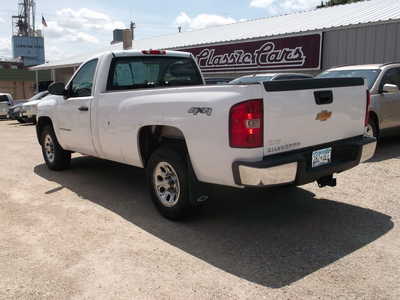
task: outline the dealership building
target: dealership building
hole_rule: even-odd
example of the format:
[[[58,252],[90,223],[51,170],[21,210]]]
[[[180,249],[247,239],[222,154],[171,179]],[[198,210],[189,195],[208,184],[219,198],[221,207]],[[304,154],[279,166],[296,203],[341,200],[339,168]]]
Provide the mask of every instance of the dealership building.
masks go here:
[[[381,63],[400,61],[400,0],[371,0],[280,16],[251,20],[226,25],[133,41],[133,48],[138,49],[162,49],[188,51],[194,54],[206,78],[223,77],[233,78],[246,74],[265,72],[297,72],[315,74],[334,66],[343,65]],[[83,55],[30,68],[36,72],[36,78],[40,78],[40,72],[50,72],[52,81],[67,81],[78,66],[96,53],[88,53]],[[122,44],[115,44],[103,50],[122,50]]]

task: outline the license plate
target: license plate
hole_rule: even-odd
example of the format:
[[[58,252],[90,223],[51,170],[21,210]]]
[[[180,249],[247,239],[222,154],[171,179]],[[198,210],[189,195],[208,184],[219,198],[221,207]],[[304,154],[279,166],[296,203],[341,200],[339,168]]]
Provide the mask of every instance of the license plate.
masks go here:
[[[323,149],[316,151],[315,150],[312,154],[312,168],[314,168],[326,165],[331,163],[331,158],[332,148],[325,148],[327,149]]]

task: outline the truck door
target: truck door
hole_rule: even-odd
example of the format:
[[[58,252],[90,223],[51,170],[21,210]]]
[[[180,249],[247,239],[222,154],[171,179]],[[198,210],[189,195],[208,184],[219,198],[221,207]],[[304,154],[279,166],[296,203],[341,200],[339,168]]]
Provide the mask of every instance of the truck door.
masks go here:
[[[98,60],[94,59],[82,66],[71,81],[67,87],[67,94],[66,98],[58,107],[59,132],[61,144],[67,149],[90,155],[95,155],[95,149],[92,141],[91,128],[91,103],[93,100],[93,82]]]
[[[380,103],[382,119],[382,129],[400,127],[400,91],[395,93],[388,93],[382,92],[380,94],[378,102]],[[380,86],[380,90],[382,91],[384,84],[392,84],[396,85],[400,88],[400,68],[392,68],[387,71],[383,78]]]

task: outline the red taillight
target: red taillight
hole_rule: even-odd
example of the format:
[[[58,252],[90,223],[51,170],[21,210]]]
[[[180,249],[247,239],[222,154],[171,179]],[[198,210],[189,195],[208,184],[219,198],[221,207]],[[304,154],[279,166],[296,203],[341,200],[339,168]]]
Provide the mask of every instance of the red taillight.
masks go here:
[[[371,91],[367,90],[367,94],[366,107],[365,124],[365,126],[368,126],[369,120],[369,109],[371,102],[371,97],[370,92]]]
[[[230,146],[234,148],[254,148],[263,147],[263,99],[257,99],[255,100],[251,100],[240,103],[233,106],[230,111]]]
[[[143,50],[142,53],[148,55],[166,55],[166,51],[164,50]]]

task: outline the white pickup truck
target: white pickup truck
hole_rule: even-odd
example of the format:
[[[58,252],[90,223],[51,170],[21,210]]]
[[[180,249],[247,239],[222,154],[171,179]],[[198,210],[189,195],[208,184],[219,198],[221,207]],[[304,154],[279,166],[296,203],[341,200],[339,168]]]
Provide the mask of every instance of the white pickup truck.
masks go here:
[[[204,187],[210,183],[240,188],[250,187],[263,188],[281,185],[301,185],[317,181],[320,187],[337,185],[333,175],[352,168],[373,157],[377,141],[373,138],[364,136],[369,101],[367,87],[362,78],[332,79],[311,79],[287,81],[275,81],[243,85],[205,86],[203,77],[193,56],[189,53],[154,50],[107,52],[94,57],[81,65],[68,84],[54,83],[49,88],[50,96],[38,105],[37,134],[47,166],[53,170],[61,170],[69,167],[72,151],[138,167],[145,168],[153,201],[161,213],[168,218],[180,219],[209,198]]]

